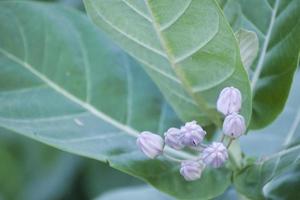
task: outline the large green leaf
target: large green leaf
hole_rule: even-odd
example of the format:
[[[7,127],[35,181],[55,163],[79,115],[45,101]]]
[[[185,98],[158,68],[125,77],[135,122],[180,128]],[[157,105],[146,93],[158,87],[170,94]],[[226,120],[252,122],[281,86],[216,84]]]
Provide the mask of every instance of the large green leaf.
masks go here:
[[[104,29],[122,47],[143,64],[144,68],[150,75],[159,87],[168,101],[173,107],[182,120],[188,120],[196,119],[203,125],[214,123],[220,126],[220,116],[215,109],[216,99],[221,89],[227,86],[234,86],[240,89],[243,95],[243,107],[242,112],[248,122],[251,115],[251,99],[250,86],[247,75],[242,65],[238,45],[233,33],[216,2],[209,0],[144,0],[84,0],[87,11],[96,24]]]
[[[135,138],[140,130],[148,130],[162,133],[167,127],[178,125],[179,121],[164,100],[155,86],[142,70],[137,63],[115,46],[79,12],[53,5],[36,3],[12,1],[0,1],[0,126],[14,131],[66,151],[109,163],[113,167],[144,180],[158,188],[178,198],[193,199],[206,199],[214,197],[224,192],[230,183],[231,172],[225,168],[216,170],[206,169],[201,180],[189,183],[184,180],[177,171],[179,166],[162,158],[155,160],[149,160],[138,149],[135,144]],[[176,152],[172,152],[180,156],[185,156]]]
[[[229,0],[225,1],[221,1],[224,11],[233,28],[237,30],[242,27],[256,32],[259,38],[260,47],[260,51],[256,61],[252,66],[250,74],[253,93],[253,112],[251,124],[251,128],[261,128],[267,125],[273,121],[283,109],[289,92],[295,70],[297,68],[300,46],[300,7],[299,0],[291,0],[287,1],[281,0]]]
[[[286,184],[292,184],[293,179],[289,178],[289,174],[294,173],[294,176],[298,176],[299,170],[300,159],[299,155],[300,151],[300,103],[299,105],[300,97],[299,91],[300,77],[300,73],[297,73],[287,105],[284,111],[274,124],[260,131],[256,134],[250,134],[241,141],[241,145],[244,150],[246,150],[247,155],[255,155],[261,157],[257,162],[251,164],[235,175],[235,185],[238,190],[247,196],[252,199],[264,199],[275,194],[279,199],[279,194],[283,198],[287,195],[276,186],[283,183]],[[284,190],[287,194],[290,191]]]

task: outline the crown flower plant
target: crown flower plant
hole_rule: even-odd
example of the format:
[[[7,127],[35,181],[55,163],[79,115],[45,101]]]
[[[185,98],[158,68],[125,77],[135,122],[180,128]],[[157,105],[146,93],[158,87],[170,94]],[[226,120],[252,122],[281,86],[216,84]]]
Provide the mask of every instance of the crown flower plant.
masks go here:
[[[233,138],[237,138],[243,134],[246,130],[246,127],[244,118],[242,115],[235,113],[233,113],[227,116],[226,117],[223,124],[223,132],[224,134]]]
[[[163,139],[159,135],[151,133],[152,132],[144,131],[146,132],[142,132],[139,136],[136,143],[146,156],[147,156],[152,159],[153,159],[161,154],[163,150],[164,144],[164,143]]]
[[[214,168],[218,168],[221,167],[228,158],[228,154],[226,146],[221,142],[213,142],[213,143],[203,150],[202,157],[202,159],[205,164],[210,166]]]
[[[31,199],[37,195],[31,186],[42,181],[48,183],[38,195],[38,199],[67,199],[71,197],[83,199],[148,199],[209,200],[213,199],[296,200],[300,199],[300,141],[300,0],[231,0],[25,0],[0,0],[0,178],[0,199]],[[135,180],[145,183],[136,185]],[[51,147],[60,150],[51,152]],[[56,187],[63,184],[69,187]]]
[[[180,163],[180,167],[179,172],[186,181],[194,181],[201,178],[202,173],[206,167],[217,168],[224,166],[229,157],[228,149],[234,139],[236,139],[246,132],[246,126],[244,117],[237,113],[240,111],[242,103],[242,97],[241,93],[237,88],[231,87],[226,87],[221,92],[217,101],[217,110],[226,116],[223,123],[223,134],[220,141],[214,141],[210,144],[206,144],[204,140],[207,133],[195,120],[187,122],[180,128],[170,127],[164,134],[164,140],[159,135],[145,131],[140,134],[137,139],[137,145],[145,155],[152,159],[156,158],[158,156],[162,156],[172,161]],[[186,152],[188,150],[193,151],[196,155],[191,158],[186,160],[174,157],[174,155],[169,154],[165,147],[171,148],[177,151],[182,151]],[[228,137],[227,144],[224,143],[226,137]]]
[[[183,135],[180,129],[175,128],[171,128],[164,134],[165,138],[165,144],[166,144],[172,148],[177,149],[182,149],[184,147],[183,140],[182,142]]]
[[[237,88],[231,87],[227,87],[223,89],[220,94],[217,103],[217,110],[225,115],[227,115],[233,113],[239,112],[239,111],[241,108],[242,102],[242,98],[241,93]]]
[[[182,135],[182,143],[187,146],[198,146],[203,140],[206,134],[206,133],[202,128],[200,125],[198,125],[196,121],[190,121],[192,122],[188,122],[183,126],[182,126],[180,130]]]
[[[192,160],[189,160],[181,162],[180,174],[183,176],[186,181],[191,181],[199,179],[201,176],[204,165],[200,162]]]

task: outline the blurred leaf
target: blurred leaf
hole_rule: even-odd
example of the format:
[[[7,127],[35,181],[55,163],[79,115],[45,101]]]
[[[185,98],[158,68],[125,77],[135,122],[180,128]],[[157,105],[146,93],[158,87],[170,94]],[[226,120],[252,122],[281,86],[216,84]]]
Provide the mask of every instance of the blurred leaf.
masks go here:
[[[0,169],[0,192],[4,199],[15,200],[13,199],[32,200],[36,199],[41,200],[84,199],[90,199],[98,194],[120,187],[141,184],[142,182],[130,176],[113,169],[106,164],[96,161],[88,159],[84,160],[78,157],[72,156],[41,144],[27,138],[20,137],[11,132],[0,128],[0,158],[1,162]]]
[[[238,200],[238,197],[235,190],[233,189],[235,188],[230,187],[229,189],[220,196],[214,199],[215,200]]]
[[[70,6],[78,9],[83,11],[84,10],[84,6],[82,0],[18,0],[21,1],[32,1],[30,2],[34,1],[47,2],[51,3],[49,2],[61,3],[63,5]]]
[[[143,182],[133,177],[109,167],[107,164],[93,161],[89,161],[86,166],[82,169],[84,174],[83,175],[83,181],[82,179],[84,189],[87,193],[89,198],[90,199],[96,196],[111,190],[115,190],[121,187],[125,187],[141,185]]]
[[[251,81],[254,96],[253,103],[253,113],[250,128],[256,129],[264,127],[276,119],[284,107],[292,82],[294,73],[297,67],[300,47],[300,7],[299,0],[292,0],[288,1],[278,0],[227,0],[221,4],[228,19],[233,28],[237,30],[243,28],[250,30],[255,31],[259,39],[260,49],[258,57],[252,66]]]
[[[240,142],[242,150],[244,151],[247,156],[258,157],[263,157],[280,151],[285,140],[286,140],[289,129],[292,125],[297,114],[297,108],[299,107],[300,95],[299,91],[300,79],[300,72],[298,71],[295,76],[292,86],[290,94],[284,110],[274,122],[269,126],[259,130],[254,130],[250,131],[247,135],[240,138]]]
[[[156,83],[181,119],[188,121],[196,119],[204,126],[212,122],[220,126],[220,115],[215,108],[216,100],[220,91],[227,86],[235,86],[243,92],[243,107],[242,112],[248,123],[251,115],[251,97],[249,80],[241,62],[238,45],[232,32],[215,1],[207,0],[198,1],[194,0],[170,0],[158,1],[114,0],[110,1],[100,0],[84,0],[85,5],[88,13],[97,25],[107,31],[115,41],[143,64],[144,68]]]
[[[267,199],[274,200],[282,199],[287,200],[293,200],[300,199],[300,194],[299,190],[300,186],[300,167],[299,165],[294,167],[292,169],[280,176],[271,181],[267,184],[265,185],[263,189],[264,195]]]
[[[162,158],[155,160],[148,160],[136,147],[135,138],[142,129],[161,133],[168,127],[178,125],[179,121],[151,81],[134,61],[115,46],[79,12],[63,7],[46,4],[12,1],[0,2],[0,105],[0,126],[66,151],[109,163],[113,167],[144,180],[158,188],[178,198],[201,199],[212,198],[221,194],[230,184],[231,172],[226,168],[205,170],[201,180],[189,183],[185,181],[178,171],[178,166]]]
[[[255,32],[246,30],[244,29],[240,29],[240,30],[235,33],[237,34],[235,34],[238,40],[240,48],[240,52],[242,61],[244,66],[247,70],[247,72],[257,56],[259,48],[258,40],[257,36]]]
[[[24,192],[21,193],[22,199],[35,200],[43,200],[41,199],[49,200],[60,199],[66,195],[66,191],[70,191],[76,173],[79,168],[81,163],[79,158],[69,155],[64,154],[60,155],[58,154],[56,159],[49,166],[44,168],[48,172],[43,171],[39,172],[35,172],[32,176],[30,182],[26,183]],[[33,170],[38,170],[35,166]]]
[[[271,190],[271,185],[275,185],[275,190],[277,190],[276,184],[280,184],[284,181],[285,184],[292,184],[286,176],[292,176],[284,174],[300,164],[299,153],[300,155],[300,103],[299,105],[300,98],[299,89],[300,77],[300,73],[297,73],[296,79],[295,79],[289,100],[285,110],[273,125],[263,130],[261,134],[252,134],[244,138],[240,145],[244,148],[248,145],[248,153],[251,153],[251,151],[260,152],[260,156],[264,155],[260,160],[246,167],[235,175],[234,182],[237,190],[250,198],[257,199],[265,199],[267,194],[263,193],[265,189]],[[273,152],[281,148],[281,150],[266,157],[266,152]],[[281,198],[285,199],[286,194],[279,192],[275,195],[282,195]],[[298,172],[294,170],[295,175],[296,177]],[[293,194],[298,196],[298,193]],[[294,181],[291,178],[290,181]],[[296,185],[292,186],[296,188]]]
[[[0,191],[4,199],[15,199],[32,200],[36,199],[41,200],[50,200],[60,199],[66,195],[66,191],[69,191],[75,173],[80,165],[80,160],[76,157],[60,153],[43,145],[39,144],[28,139],[16,137],[14,133],[0,128],[0,158],[1,162],[0,169]]]
[[[172,200],[173,198],[161,193],[158,191],[148,186],[138,186],[134,187],[129,187],[111,191],[104,194],[95,199],[96,200],[111,200],[130,199],[149,200]]]

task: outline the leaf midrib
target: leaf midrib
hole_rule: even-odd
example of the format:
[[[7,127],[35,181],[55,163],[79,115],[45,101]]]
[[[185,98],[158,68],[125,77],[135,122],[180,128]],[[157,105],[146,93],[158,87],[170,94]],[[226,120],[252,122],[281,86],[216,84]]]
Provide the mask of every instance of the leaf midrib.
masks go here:
[[[2,48],[0,48],[0,52],[5,56],[11,60],[17,63],[22,66],[42,81],[51,88],[71,101],[76,104],[80,106],[94,115],[104,121],[116,127],[125,132],[129,135],[136,137],[139,135],[138,131],[119,122],[112,118],[106,114],[100,111],[96,108],[90,104],[81,100],[61,87],[41,73],[28,63],[24,62],[14,55],[7,51]]]
[[[0,48],[0,53],[1,53],[8,58],[13,61],[19,64],[41,80],[47,85],[51,88],[65,97],[74,103],[80,106],[97,117],[118,128],[123,131],[129,135],[134,137],[138,137],[139,133],[138,131],[119,122],[102,112],[96,109],[96,108],[89,104],[79,99],[75,96],[62,88],[54,82],[38,71],[30,65],[28,63],[24,62],[14,55],[6,51],[2,48]],[[183,159],[191,159],[195,157],[193,156],[188,153],[180,151],[178,151],[167,146],[165,146],[164,151],[168,153],[170,153],[179,157]],[[31,136],[28,136],[34,139],[38,139]],[[45,141],[41,140],[40,141],[45,143]],[[53,146],[54,145],[49,143],[49,144]],[[59,146],[56,147],[60,148]],[[84,154],[81,155],[85,156]],[[78,151],[77,154],[79,154]]]
[[[211,119],[214,124],[219,125],[219,121],[218,117],[212,114],[205,103],[206,102],[202,100],[203,103],[199,104],[201,103],[197,101],[195,101],[195,97],[193,93],[192,88],[189,88],[188,85],[182,76],[175,70],[176,66],[176,61],[173,57],[169,52],[165,40],[162,35],[161,30],[159,27],[159,26],[156,21],[150,6],[148,2],[148,0],[144,0],[146,6],[150,14],[152,21],[153,29],[154,29],[162,47],[167,57],[167,59],[169,62],[175,73],[191,97],[196,103],[197,105],[201,107],[201,110]],[[215,36],[216,35],[212,36],[215,37]]]

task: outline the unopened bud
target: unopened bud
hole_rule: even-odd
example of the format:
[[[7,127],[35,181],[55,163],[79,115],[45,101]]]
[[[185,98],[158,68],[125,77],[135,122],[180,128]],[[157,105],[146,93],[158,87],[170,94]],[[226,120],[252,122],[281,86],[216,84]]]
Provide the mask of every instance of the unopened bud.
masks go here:
[[[241,108],[242,102],[242,98],[241,93],[237,88],[231,87],[227,87],[223,89],[220,94],[217,101],[217,110],[225,115],[226,115],[230,114],[234,112],[238,112]]]
[[[180,130],[180,129],[175,128],[171,128],[164,134],[165,136],[165,144],[175,149],[181,149],[185,146],[182,143],[182,139],[183,135]]]
[[[136,142],[138,146],[142,151],[145,155],[152,159],[156,157],[162,153],[164,145],[164,141],[163,141],[162,137],[156,134],[150,133],[152,132],[144,131],[146,132],[142,132],[138,137]]]
[[[185,179],[187,181],[193,181],[199,179],[201,177],[202,171],[204,167],[204,165],[196,161],[188,160],[187,161],[183,161],[181,164],[180,173]]]
[[[243,116],[236,113],[231,113],[233,114],[228,115],[225,119],[223,123],[223,130],[224,134],[233,138],[236,138],[240,136],[246,131],[246,127],[244,118]]]
[[[188,122],[180,129],[182,134],[183,134],[182,143],[187,146],[198,146],[203,140],[206,134],[206,133],[202,128],[202,127],[198,125],[196,121],[191,121],[193,122]]]
[[[203,162],[207,165],[209,165],[214,168],[217,168],[223,165],[224,163],[228,158],[227,148],[225,147],[223,143],[215,142],[213,142],[213,143],[203,150],[202,155]]]

